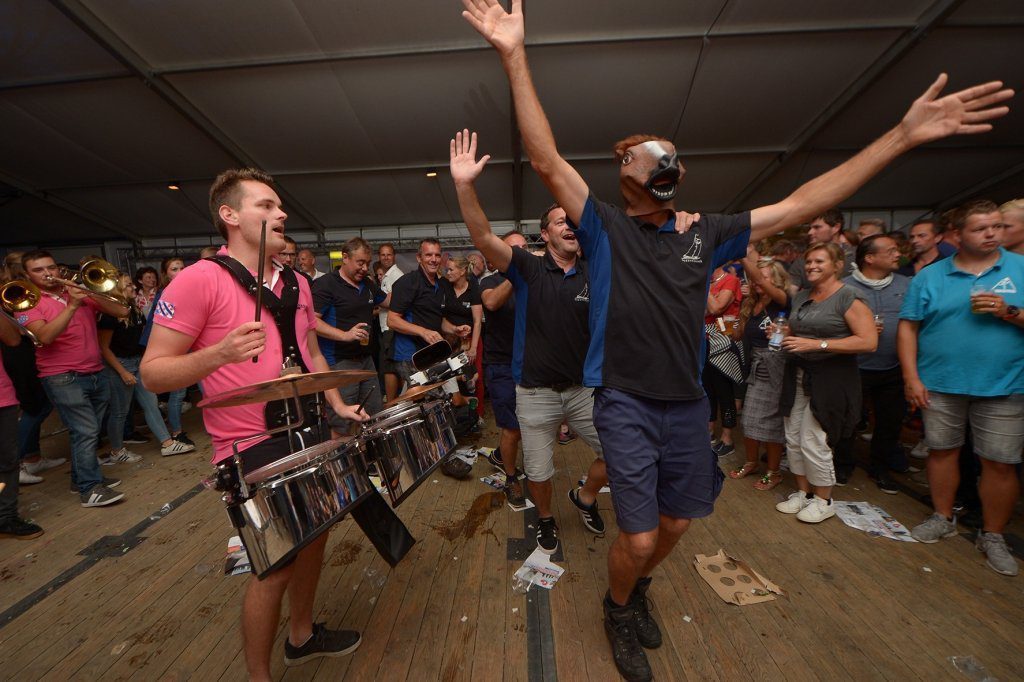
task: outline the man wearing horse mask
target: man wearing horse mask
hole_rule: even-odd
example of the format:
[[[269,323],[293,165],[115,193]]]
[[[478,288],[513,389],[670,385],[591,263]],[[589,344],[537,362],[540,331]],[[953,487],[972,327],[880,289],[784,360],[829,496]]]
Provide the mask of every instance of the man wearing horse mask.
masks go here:
[[[584,370],[584,384],[595,388],[594,420],[605,452],[619,534],[609,551],[609,590],[604,601],[605,627],[619,671],[629,680],[648,680],[653,676],[643,649],[661,645],[660,629],[651,614],[647,592],[653,570],[671,551],[692,520],[710,515],[723,480],[705,430],[709,406],[698,379],[703,361],[703,317],[711,272],[718,266],[744,256],[747,244],[806,221],[841,203],[899,155],[919,145],[954,134],[981,133],[992,128],[988,122],[1009,112],[999,104],[1014,94],[995,81],[938,98],[947,78],[943,74],[911,106],[901,123],[839,167],[807,183],[776,204],[733,215],[704,215],[683,233],[677,233],[674,198],[684,170],[671,141],[653,136],[633,136],[615,145],[625,210],[598,200],[577,172],[561,157],[533,85],[525,53],[522,1],[514,0],[509,13],[495,0],[464,0],[464,18],[497,50],[510,82],[518,126],[532,166],[566,214],[589,261],[591,338]]]

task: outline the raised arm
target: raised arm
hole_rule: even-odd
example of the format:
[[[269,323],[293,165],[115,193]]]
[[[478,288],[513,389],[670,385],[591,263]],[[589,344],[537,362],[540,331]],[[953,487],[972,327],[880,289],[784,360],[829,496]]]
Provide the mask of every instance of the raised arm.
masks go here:
[[[559,155],[553,134],[534,87],[526,58],[524,41],[525,31],[521,0],[512,0],[510,12],[506,12],[497,0],[462,0],[466,9],[461,14],[498,52],[511,87],[517,120],[523,143],[534,169],[572,222],[578,224],[590,191],[580,174]]]
[[[751,241],[763,239],[787,227],[802,223],[841,203],[900,155],[922,144],[952,135],[985,133],[993,127],[988,121],[1004,116],[1010,109],[1006,106],[996,106],[1014,96],[1012,90],[1002,88],[1002,82],[995,81],[971,87],[939,98],[939,94],[948,80],[944,72],[922,95],[915,100],[901,122],[852,158],[828,172],[809,181],[778,203],[752,210],[752,228]]]
[[[457,133],[450,143],[450,167],[458,198],[461,214],[476,248],[501,272],[507,271],[512,255],[511,247],[493,234],[488,220],[479,202],[474,185],[490,156],[486,155],[476,161],[477,143],[477,134],[466,130]]]

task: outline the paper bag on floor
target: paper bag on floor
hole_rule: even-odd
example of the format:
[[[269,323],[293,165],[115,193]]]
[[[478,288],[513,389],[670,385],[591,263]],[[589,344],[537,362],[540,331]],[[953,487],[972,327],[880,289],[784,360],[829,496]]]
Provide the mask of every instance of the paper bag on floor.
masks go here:
[[[724,601],[738,605],[747,605],[774,600],[776,595],[785,595],[782,589],[757,572],[746,563],[731,556],[721,549],[717,554],[710,556],[699,554],[695,556],[695,567],[700,575]]]

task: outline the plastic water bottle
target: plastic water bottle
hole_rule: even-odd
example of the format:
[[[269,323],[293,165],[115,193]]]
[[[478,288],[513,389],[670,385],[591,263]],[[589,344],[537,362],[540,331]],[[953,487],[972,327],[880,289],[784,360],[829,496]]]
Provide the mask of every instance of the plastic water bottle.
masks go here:
[[[768,346],[771,351],[781,351],[784,337],[784,330],[786,323],[786,313],[780,312],[777,316],[773,324],[772,333],[770,337]]]

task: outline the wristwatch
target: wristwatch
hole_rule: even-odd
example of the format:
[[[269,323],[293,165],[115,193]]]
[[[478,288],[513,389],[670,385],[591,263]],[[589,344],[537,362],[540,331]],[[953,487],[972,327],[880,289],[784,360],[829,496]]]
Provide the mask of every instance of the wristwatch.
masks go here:
[[[1020,311],[1019,307],[1011,305],[1007,305],[1006,312],[1003,316],[1002,319],[1007,321],[1015,319],[1018,315]]]
[[[829,345],[827,340],[822,340],[819,345],[820,349],[824,350],[828,350]]]

